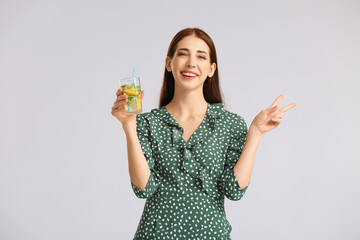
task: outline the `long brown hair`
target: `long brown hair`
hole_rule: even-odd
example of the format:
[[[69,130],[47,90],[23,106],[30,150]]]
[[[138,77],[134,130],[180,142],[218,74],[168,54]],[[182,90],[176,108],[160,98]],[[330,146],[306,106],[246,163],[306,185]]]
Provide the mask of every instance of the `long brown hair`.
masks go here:
[[[199,38],[203,40],[208,46],[210,50],[210,64],[216,63],[216,70],[211,78],[207,77],[204,83],[203,88],[203,92],[205,100],[209,103],[223,103],[220,87],[219,80],[218,67],[216,51],[215,46],[212,40],[208,34],[202,30],[198,28],[185,28],[177,33],[172,40],[169,46],[168,50],[167,55],[172,59],[175,52],[177,43],[186,37],[190,35],[194,35]],[[165,66],[163,82],[160,94],[159,108],[166,105],[173,99],[175,90],[174,79],[172,72],[168,72]]]

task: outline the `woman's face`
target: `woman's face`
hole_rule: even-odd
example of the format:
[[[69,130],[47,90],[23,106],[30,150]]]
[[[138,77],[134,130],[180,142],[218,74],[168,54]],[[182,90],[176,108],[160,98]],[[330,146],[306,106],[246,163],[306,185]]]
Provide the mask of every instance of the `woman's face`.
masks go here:
[[[216,63],[210,64],[210,50],[207,44],[201,39],[195,36],[191,35],[184,38],[180,41],[178,43],[172,59],[169,57],[166,58],[166,68],[168,72],[172,71],[175,81],[175,85],[180,85],[181,88],[193,88],[202,87],[207,77],[212,77],[215,71],[216,67]]]

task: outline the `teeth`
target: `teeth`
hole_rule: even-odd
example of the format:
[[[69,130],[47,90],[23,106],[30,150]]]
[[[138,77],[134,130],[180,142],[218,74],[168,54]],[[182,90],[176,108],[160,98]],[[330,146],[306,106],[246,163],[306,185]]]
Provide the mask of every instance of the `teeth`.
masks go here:
[[[197,76],[195,74],[189,73],[182,73],[183,75],[188,76]]]

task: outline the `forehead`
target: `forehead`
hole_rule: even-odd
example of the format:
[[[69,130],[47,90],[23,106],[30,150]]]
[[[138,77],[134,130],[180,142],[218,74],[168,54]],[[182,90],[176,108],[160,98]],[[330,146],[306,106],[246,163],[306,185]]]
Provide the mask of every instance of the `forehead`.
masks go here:
[[[197,50],[205,51],[208,53],[210,52],[209,48],[205,41],[195,36],[191,35],[184,38],[178,42],[176,49],[177,50],[181,48],[186,48],[190,50],[191,51],[199,51]]]

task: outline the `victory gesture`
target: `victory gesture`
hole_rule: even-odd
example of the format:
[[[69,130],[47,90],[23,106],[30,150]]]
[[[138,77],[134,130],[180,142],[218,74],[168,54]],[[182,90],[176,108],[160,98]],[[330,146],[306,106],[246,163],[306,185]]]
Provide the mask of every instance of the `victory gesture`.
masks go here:
[[[293,103],[286,106],[280,109],[278,109],[278,105],[283,98],[285,96],[281,95],[273,102],[271,106],[264,110],[263,110],[256,116],[251,124],[253,127],[257,128],[260,134],[263,134],[277,127],[281,122],[285,112],[292,108],[296,106],[296,103]]]

